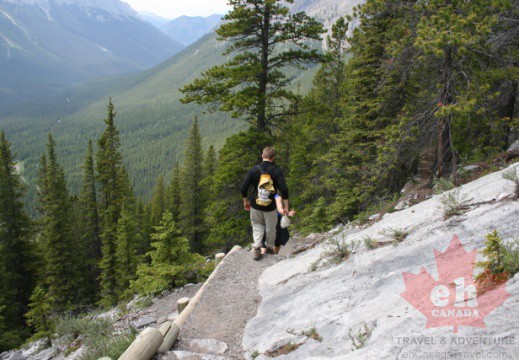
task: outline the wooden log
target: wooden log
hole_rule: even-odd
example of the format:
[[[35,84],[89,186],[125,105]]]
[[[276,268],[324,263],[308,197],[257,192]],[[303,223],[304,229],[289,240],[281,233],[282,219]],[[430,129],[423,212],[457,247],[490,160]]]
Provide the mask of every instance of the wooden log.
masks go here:
[[[163,336],[164,337],[169,330],[172,324],[172,321],[166,321],[160,326],[159,330]]]
[[[180,330],[179,328],[176,324],[172,324],[169,330],[164,337],[164,339],[161,345],[158,350],[159,353],[164,353],[170,351],[177,339],[179,335]]]
[[[186,308],[189,303],[189,302],[190,299],[186,297],[183,298],[182,298],[177,301],[177,305],[178,313],[180,314]]]
[[[218,266],[225,256],[225,253],[219,253],[215,255],[215,267]]]
[[[126,351],[121,356],[118,360],[148,360],[152,359],[161,345],[163,341],[163,337],[161,333],[158,329],[152,328],[147,328],[142,331]]]

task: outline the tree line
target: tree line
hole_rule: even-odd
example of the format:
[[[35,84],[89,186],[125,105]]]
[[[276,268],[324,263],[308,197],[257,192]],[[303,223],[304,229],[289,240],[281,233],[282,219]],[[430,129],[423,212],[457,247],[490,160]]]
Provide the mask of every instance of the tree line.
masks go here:
[[[382,202],[397,195],[404,184],[414,177],[431,187],[437,179],[457,180],[459,164],[487,159],[506,149],[518,137],[519,125],[517,118],[519,4],[517,0],[481,1],[368,0],[350,16],[338,19],[327,36],[324,54],[311,45],[325,34],[321,24],[303,13],[294,14],[279,0],[230,0],[232,9],[216,34],[228,43],[228,62],[205,71],[200,78],[182,88],[185,103],[208,104],[249,122],[249,129],[229,137],[219,151],[202,143],[196,118],[186,141],[184,164],[172,164],[171,176],[158,178],[149,205],[136,198],[119,150],[121,143],[115,121],[115,106],[109,101],[105,130],[95,145],[90,141],[85,157],[81,191],[77,197],[70,194],[56,154],[56,144],[49,134],[46,153],[41,157],[38,180],[39,218],[32,222],[23,211],[23,187],[14,167],[14,158],[4,132],[0,139],[0,196],[4,205],[0,210],[0,283],[5,290],[0,296],[0,330],[7,335],[0,339],[0,350],[15,346],[28,336],[27,323],[40,335],[53,331],[48,317],[67,311],[81,311],[95,304],[111,306],[135,293],[150,294],[205,277],[210,270],[203,256],[250,241],[248,214],[242,209],[239,185],[266,145],[276,147],[278,160],[288,177],[292,205],[301,211],[297,225],[301,231],[321,231],[337,223],[345,223]],[[322,63],[309,93],[303,96],[290,88],[286,69],[291,66],[303,67],[312,62]]]

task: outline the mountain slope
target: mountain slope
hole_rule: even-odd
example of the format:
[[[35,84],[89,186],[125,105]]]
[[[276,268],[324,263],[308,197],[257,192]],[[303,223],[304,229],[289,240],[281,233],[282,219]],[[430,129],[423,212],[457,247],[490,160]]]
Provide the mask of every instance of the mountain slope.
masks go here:
[[[493,311],[485,318],[481,328],[461,325],[457,330],[441,323],[441,319],[427,317],[401,296],[410,291],[425,308],[433,299],[433,285],[428,290],[422,279],[412,287],[405,280],[405,273],[417,274],[427,272],[448,291],[454,291],[450,276],[473,268],[456,252],[447,251],[454,236],[458,236],[466,252],[484,249],[485,235],[496,229],[504,242],[515,241],[519,232],[519,201],[510,199],[515,189],[513,183],[502,178],[503,171],[499,171],[462,186],[460,192],[472,206],[462,215],[445,220],[442,208],[441,195],[401,211],[386,214],[381,221],[362,227],[349,226],[333,237],[340,242],[347,243],[357,242],[360,246],[348,259],[337,264],[328,262],[326,253],[336,247],[332,245],[320,244],[302,254],[278,263],[264,271],[259,280],[260,293],[263,298],[255,318],[248,322],[242,344],[248,359],[254,352],[257,359],[265,360],[269,351],[292,345],[293,352],[285,353],[284,359],[341,359],[478,358],[477,353],[493,354],[500,353],[500,358],[519,359],[519,347],[511,343],[497,340],[516,335],[519,316],[519,273],[509,280],[506,289],[512,296],[503,303],[499,300],[501,291],[496,289],[477,294],[479,316],[484,317],[489,308]],[[395,229],[408,232],[408,236],[396,246],[391,245],[369,250],[364,245],[365,238],[392,242],[386,235]],[[474,305],[451,294],[449,302],[465,312],[464,316],[455,315],[458,322],[469,323],[466,311]],[[471,298],[468,281],[464,279],[466,286],[463,291]],[[519,172],[519,163],[509,167]],[[455,323],[451,315],[446,321]],[[473,341],[486,338],[489,342]],[[424,358],[413,354],[428,354]],[[445,260],[437,263],[435,257]],[[458,356],[440,356],[446,353]],[[470,271],[467,276],[471,278],[474,273]],[[437,255],[436,250],[447,255]]]
[[[196,17],[182,16],[168,22],[160,27],[161,30],[176,41],[186,46],[192,44],[206,34],[212,31],[218,24],[221,21],[222,15],[215,14],[208,17]]]
[[[150,24],[142,20],[139,15],[126,4],[118,0],[7,0],[0,3],[0,63],[0,92],[4,101],[26,95],[32,95],[79,83],[91,78],[132,72],[149,68],[163,61],[181,50],[183,46],[163,34]]]
[[[78,191],[81,175],[81,165],[88,138],[97,138],[102,130],[108,98],[112,97],[118,114],[116,121],[122,133],[122,151],[138,195],[149,195],[159,174],[169,175],[176,161],[182,159],[183,146],[189,126],[194,116],[198,116],[205,146],[213,144],[218,150],[228,136],[245,128],[246,124],[223,113],[206,114],[204,107],[193,105],[182,105],[179,100],[182,94],[177,90],[183,85],[193,80],[210,67],[226,61],[222,54],[227,44],[216,41],[216,35],[212,32],[167,61],[147,71],[122,77],[95,80],[74,89],[66,89],[55,94],[31,98],[31,102],[19,102],[0,105],[0,126],[5,129],[20,160],[25,162],[27,179],[35,179],[38,159],[44,150],[45,133],[50,131],[55,135],[61,160],[64,164],[73,190]],[[288,73],[295,90],[304,92],[311,86],[317,65],[305,71],[290,69]],[[335,18],[345,14],[336,13]],[[328,13],[325,8],[319,11]],[[299,6],[298,11],[305,9]]]

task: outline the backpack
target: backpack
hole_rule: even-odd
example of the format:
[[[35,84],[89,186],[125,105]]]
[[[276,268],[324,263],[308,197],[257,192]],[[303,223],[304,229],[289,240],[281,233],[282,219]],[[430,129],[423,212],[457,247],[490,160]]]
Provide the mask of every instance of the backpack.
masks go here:
[[[269,206],[272,202],[271,195],[275,193],[275,190],[271,176],[266,172],[259,165],[255,165],[261,173],[260,179],[258,184],[257,193],[258,191],[258,196],[256,200],[256,204],[262,206]]]

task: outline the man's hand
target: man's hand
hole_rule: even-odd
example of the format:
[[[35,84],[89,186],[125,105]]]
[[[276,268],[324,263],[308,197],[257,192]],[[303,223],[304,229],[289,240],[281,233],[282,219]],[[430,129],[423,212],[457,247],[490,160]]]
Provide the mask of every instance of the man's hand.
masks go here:
[[[249,199],[247,198],[243,198],[243,204],[244,208],[246,211],[250,211],[251,206],[250,203]]]
[[[281,215],[288,215],[290,211],[290,207],[289,200],[287,199],[283,199],[283,201],[284,213]]]

